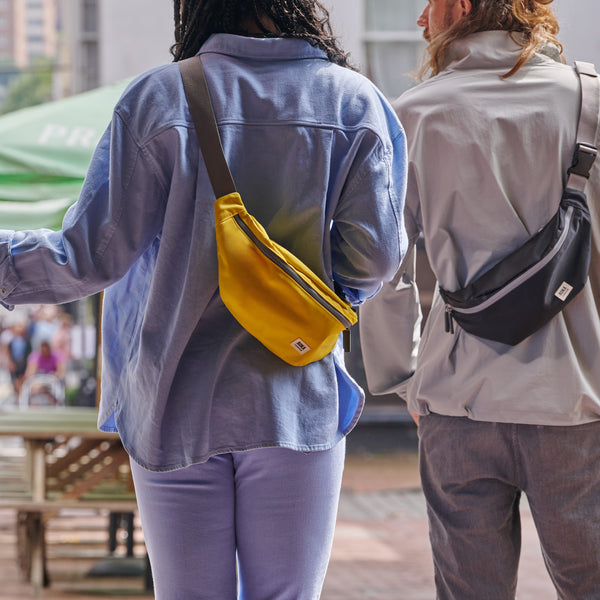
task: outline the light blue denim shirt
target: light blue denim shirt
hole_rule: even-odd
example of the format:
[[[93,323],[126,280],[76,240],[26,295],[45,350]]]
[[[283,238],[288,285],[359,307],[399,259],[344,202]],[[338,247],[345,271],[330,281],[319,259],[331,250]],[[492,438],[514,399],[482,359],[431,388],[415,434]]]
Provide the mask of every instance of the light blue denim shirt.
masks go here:
[[[363,392],[346,372],[341,344],[325,359],[301,368],[288,366],[239,326],[219,297],[213,207],[214,197],[199,149],[176,63],[146,72],[131,83],[116,106],[112,122],[95,151],[79,201],[67,213],[61,231],[0,231],[0,298],[4,304],[61,303],[106,289],[103,310],[102,394],[98,425],[105,431],[118,431],[128,452],[142,467],[166,471],[206,460],[214,454],[276,445],[304,451],[332,448],[356,423],[363,403]],[[323,53],[304,41],[289,39],[257,39],[221,34],[210,38],[201,50],[226,156],[236,184],[247,207],[277,242],[288,248],[331,284],[331,273],[357,304],[372,294],[395,273],[406,247],[403,223],[406,159],[404,134],[396,115],[376,88],[360,74],[329,63]]]

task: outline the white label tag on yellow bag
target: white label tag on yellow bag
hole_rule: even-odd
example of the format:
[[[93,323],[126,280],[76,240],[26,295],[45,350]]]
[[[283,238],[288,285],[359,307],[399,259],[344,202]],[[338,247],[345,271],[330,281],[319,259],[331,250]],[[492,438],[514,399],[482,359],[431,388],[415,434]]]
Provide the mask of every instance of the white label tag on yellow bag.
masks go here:
[[[298,338],[292,342],[291,345],[298,353],[302,355],[310,351],[312,349],[300,338]]]

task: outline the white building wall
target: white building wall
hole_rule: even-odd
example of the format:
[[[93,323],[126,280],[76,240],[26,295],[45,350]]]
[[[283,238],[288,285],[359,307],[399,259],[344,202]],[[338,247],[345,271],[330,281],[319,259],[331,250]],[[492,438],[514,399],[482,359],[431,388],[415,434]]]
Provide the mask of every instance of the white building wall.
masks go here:
[[[99,4],[100,36],[100,85],[106,85],[132,76],[154,66],[170,62],[172,58],[169,52],[170,45],[174,42],[173,31],[173,0],[101,0]],[[330,12],[334,32],[338,35],[345,50],[350,53],[352,62],[356,67],[364,66],[364,49],[362,36],[364,28],[364,0],[324,0],[323,4]]]
[[[122,80],[140,73],[154,66],[173,61],[168,49],[174,43],[173,0],[99,0],[100,55],[99,59],[100,77],[99,85],[105,85]]]
[[[365,50],[363,40],[363,35],[365,27],[364,0],[323,0],[323,5],[330,11],[331,22],[334,34],[338,36],[343,49],[350,54],[351,63],[357,68],[361,70],[365,70]]]
[[[565,49],[565,58],[570,64],[575,60],[582,60],[595,63],[596,67],[600,70],[600,0],[555,0],[554,5],[561,26],[559,38]]]

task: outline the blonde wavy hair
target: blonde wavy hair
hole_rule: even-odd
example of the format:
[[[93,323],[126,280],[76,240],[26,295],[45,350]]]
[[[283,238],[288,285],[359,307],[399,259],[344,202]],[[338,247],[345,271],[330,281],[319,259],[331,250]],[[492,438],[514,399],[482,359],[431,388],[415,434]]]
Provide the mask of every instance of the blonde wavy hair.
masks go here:
[[[515,64],[502,78],[508,78],[518,72],[537,50],[549,44],[554,44],[562,59],[563,48],[556,36],[559,30],[558,21],[550,5],[554,0],[471,0],[472,8],[470,13],[453,24],[450,28],[431,39],[428,45],[424,63],[417,73],[417,77],[422,80],[436,75],[445,68],[450,44],[456,40],[477,32],[492,30],[501,30],[510,32],[514,41],[521,46],[522,50]]]

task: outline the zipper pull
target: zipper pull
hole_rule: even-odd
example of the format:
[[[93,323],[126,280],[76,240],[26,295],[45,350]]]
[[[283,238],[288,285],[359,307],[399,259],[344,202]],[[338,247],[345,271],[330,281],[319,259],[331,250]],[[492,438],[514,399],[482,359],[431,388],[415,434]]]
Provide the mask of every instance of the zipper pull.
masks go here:
[[[452,315],[453,311],[452,307],[448,304],[446,304],[445,309],[445,331],[449,333],[454,334],[453,316]]]
[[[345,329],[343,332],[343,341],[344,351],[348,353],[349,352],[351,351],[351,334],[350,329]]]

